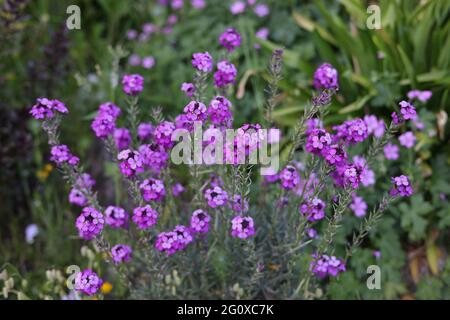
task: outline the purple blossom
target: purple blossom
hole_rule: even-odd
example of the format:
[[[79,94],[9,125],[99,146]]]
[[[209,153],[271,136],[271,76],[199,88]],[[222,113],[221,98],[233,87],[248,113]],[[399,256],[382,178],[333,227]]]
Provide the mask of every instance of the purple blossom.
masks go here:
[[[279,173],[279,177],[282,189],[289,190],[293,189],[299,184],[300,180],[300,176],[297,171],[295,167],[288,165]]]
[[[183,111],[187,118],[187,120],[192,122],[197,121],[202,121],[206,120],[207,115],[207,111],[206,107],[203,103],[196,101],[191,101],[185,106]]]
[[[128,149],[121,151],[118,155],[118,160],[120,161],[119,168],[122,173],[123,174],[128,177],[134,176],[136,173],[140,173],[144,171],[142,158],[139,152]]]
[[[190,227],[193,233],[207,233],[209,230],[209,223],[211,219],[207,212],[201,209],[196,209],[192,214],[192,216],[190,222]]]
[[[383,120],[381,118],[379,121],[375,115],[367,115],[364,117],[364,121],[367,127],[367,131],[369,135],[373,134],[375,137],[380,138],[384,134],[386,126]]]
[[[172,9],[176,10],[180,10],[179,9],[183,8],[184,4],[184,0],[171,0],[171,5]]]
[[[234,15],[236,15],[244,12],[246,7],[246,6],[245,2],[241,1],[236,1],[232,3],[230,7],[230,12]]]
[[[114,140],[117,148],[121,150],[127,149],[130,145],[132,141],[132,138],[130,133],[128,129],[124,128],[118,128],[114,130],[113,135]]]
[[[114,264],[118,264],[130,261],[132,256],[132,250],[130,246],[122,244],[117,244],[111,248],[111,254]]]
[[[156,143],[162,146],[166,149],[170,149],[173,145],[173,141],[171,139],[172,134],[175,129],[175,127],[174,123],[168,121],[164,121],[157,125],[157,126],[154,131],[154,137],[155,143]]]
[[[316,129],[323,129],[323,122],[318,118],[311,118],[306,121],[306,126],[307,128],[305,132],[305,135],[309,135],[310,134]]]
[[[30,113],[35,119],[40,120],[44,120],[53,118],[55,114],[54,111],[64,114],[68,113],[68,110],[64,103],[58,100],[52,100],[45,98],[38,98],[35,105],[31,108]]]
[[[137,128],[137,135],[140,141],[148,141],[151,137],[154,129],[152,124],[150,123],[141,123]]]
[[[146,69],[150,69],[154,67],[155,63],[155,58],[152,56],[147,56],[142,59],[142,67]]]
[[[416,138],[413,132],[409,131],[399,136],[399,141],[401,145],[409,149],[410,148],[411,148],[415,145],[416,141]]]
[[[102,279],[99,278],[97,274],[90,269],[86,269],[76,274],[75,279],[74,285],[75,289],[76,290],[90,296],[94,295],[100,288],[103,283]]]
[[[176,237],[176,246],[177,250],[184,250],[188,244],[192,242],[193,241],[193,237],[191,231],[187,227],[180,225],[179,225],[174,228],[173,232],[175,233]]]
[[[368,136],[368,132],[367,127],[365,123],[362,119],[357,118],[357,119],[345,121],[344,123],[338,126],[332,128],[337,131],[337,136],[343,140],[348,144],[356,144],[365,140]]]
[[[104,103],[99,106],[98,114],[108,114],[115,118],[119,117],[121,113],[121,109],[117,106],[111,102],[107,102],[105,103]]]
[[[270,11],[268,6],[264,4],[257,4],[254,9],[254,13],[259,17],[265,17],[265,16],[269,15]]]
[[[320,155],[323,151],[327,147],[331,145],[332,141],[331,137],[329,133],[322,129],[314,129],[308,136],[306,140],[306,150],[311,153],[318,155]]]
[[[344,185],[348,185],[352,187],[353,189],[357,189],[359,186],[360,181],[361,183],[361,175],[364,169],[365,168],[357,164],[353,164],[349,163],[344,167],[343,172],[343,179]]]
[[[411,104],[405,101],[402,101],[399,103],[400,107],[400,111],[401,117],[405,120],[415,120],[417,116],[417,113],[415,107]]]
[[[398,195],[402,197],[408,197],[412,195],[413,194],[413,190],[410,182],[407,176],[403,175],[400,176],[392,178],[393,187],[390,191],[390,195],[392,196],[396,196]]]
[[[135,30],[133,29],[129,29],[131,30],[128,30],[126,35],[128,40],[135,40],[137,38],[138,34],[139,33]]]
[[[345,163],[348,157],[347,153],[342,145],[336,144],[328,146],[322,150],[322,155],[325,159],[329,165],[341,165]]]
[[[354,212],[355,216],[360,217],[362,217],[366,215],[367,205],[363,198],[358,196],[354,193],[352,196],[352,202],[349,206],[352,211]]]
[[[94,119],[91,124],[91,127],[97,137],[102,139],[112,135],[116,127],[116,118],[111,115],[107,113],[103,113],[99,112],[97,116]]]
[[[228,200],[228,196],[227,192],[217,185],[216,187],[210,188],[205,190],[205,194],[204,195],[209,207],[214,208],[224,206],[226,205]]]
[[[215,98],[211,100],[207,111],[210,121],[214,124],[219,126],[230,127],[232,123],[233,118],[231,109],[232,105],[230,101],[224,97],[220,96],[216,96]]]
[[[268,39],[269,33],[269,29],[264,27],[259,29],[258,29],[255,34],[255,36],[257,39],[266,40]],[[253,48],[260,49],[260,45],[257,43],[255,43]]]
[[[331,276],[336,277],[340,273],[346,270],[345,262],[341,259],[339,259],[334,256],[323,255],[320,257],[317,256],[317,254],[313,254],[313,260],[310,265],[310,269],[315,275],[321,279],[326,278],[324,277]]]
[[[56,145],[58,146],[53,146],[51,149],[51,155],[50,160],[55,162],[57,165],[61,165],[65,163],[66,163],[72,166],[77,165],[79,161],[79,158],[71,154],[70,149],[65,145]]]
[[[214,74],[214,78],[216,87],[221,88],[225,87],[230,84],[234,84],[236,79],[237,74],[237,70],[235,66],[230,62],[223,60],[224,61],[220,61],[217,65],[217,70]]]
[[[131,66],[135,67],[140,65],[141,63],[141,59],[138,54],[133,54],[129,56],[128,60],[128,64]]]
[[[191,0],[191,4],[193,8],[198,9],[202,9],[206,7],[206,3],[205,0]]]
[[[72,188],[69,195],[69,202],[75,205],[83,207],[87,205],[88,201],[88,200],[85,196],[80,190],[73,188]]]
[[[139,187],[142,193],[142,195],[145,201],[155,201],[159,202],[163,200],[166,194],[166,191],[164,186],[163,181],[153,178],[148,178],[150,179],[145,179],[140,185]]]
[[[133,222],[137,225],[138,229],[146,229],[156,224],[159,215],[157,211],[153,209],[150,205],[146,205],[142,207],[138,207],[133,210],[133,214],[132,218]]]
[[[86,240],[90,240],[99,234],[100,234],[103,229],[105,221],[102,214],[93,207],[84,207],[80,215],[76,220],[76,227],[79,232],[79,236]]]
[[[432,96],[432,92],[428,90],[423,91],[417,90],[410,90],[407,95],[410,100],[416,99],[416,97],[419,101],[424,102],[428,101],[431,97]]]
[[[306,228],[306,233],[309,238],[314,239],[318,237],[318,234],[316,230],[312,228],[308,228],[307,230]]]
[[[178,183],[174,183],[176,184],[172,185],[172,194],[174,197],[178,197],[181,193],[185,192],[185,189],[182,184]]]
[[[211,72],[213,69],[213,61],[211,56],[208,51],[203,53],[194,53],[192,56],[192,66],[196,69],[202,72],[207,73]]]
[[[108,206],[105,211],[105,220],[106,224],[107,224],[113,228],[127,228],[129,220],[129,214],[123,208],[115,206]]]
[[[138,94],[143,91],[144,79],[141,75],[137,74],[131,74],[127,75],[124,75],[122,79],[123,90],[126,94],[130,96],[134,96]]]
[[[230,202],[230,207],[231,207],[233,211],[240,213],[241,212],[247,212],[249,209],[249,205],[248,200],[244,198],[244,202],[242,204],[241,197],[241,196],[237,194],[235,194],[232,198]]]
[[[185,93],[187,97],[191,98],[194,94],[196,90],[196,89],[193,83],[188,83],[184,82],[181,86],[181,90]]]
[[[160,251],[161,252],[166,252],[168,256],[173,254],[178,250],[178,246],[177,235],[175,232],[171,231],[172,232],[163,232],[159,234],[158,235],[155,244],[156,249]]]
[[[300,213],[307,218],[308,221],[313,222],[318,221],[324,218],[325,216],[325,206],[326,208],[325,202],[318,198],[312,198],[314,199],[309,199],[300,205]]]
[[[81,189],[84,188],[84,189],[88,189],[92,187],[96,184],[96,181],[92,178],[90,174],[86,173],[82,173],[76,180],[76,186]]]
[[[384,148],[384,154],[387,160],[397,160],[399,157],[399,148],[398,146],[394,144],[388,143]]]
[[[219,40],[220,44],[228,50],[228,52],[232,52],[233,50],[241,45],[241,37],[239,33],[233,28],[228,28],[224,33],[220,35]]]
[[[254,235],[255,235],[254,223],[252,218],[247,216],[248,217],[242,216],[236,216],[231,220],[232,226],[232,231],[231,233],[233,237],[237,237],[242,239],[246,239]]]
[[[313,83],[315,88],[318,89],[336,89],[339,87],[338,82],[338,73],[336,69],[330,64],[328,63],[324,63],[317,68],[314,74],[314,79]]]

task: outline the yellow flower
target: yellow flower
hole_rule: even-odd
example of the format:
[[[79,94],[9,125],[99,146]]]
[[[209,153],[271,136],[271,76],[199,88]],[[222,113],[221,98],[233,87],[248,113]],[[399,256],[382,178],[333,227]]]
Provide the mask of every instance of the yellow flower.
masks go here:
[[[101,287],[101,292],[104,294],[109,294],[112,290],[113,287],[111,283],[107,282],[104,282],[102,286]]]
[[[47,164],[45,165],[43,170],[49,173],[53,170],[53,168],[52,164]]]
[[[53,169],[53,166],[50,164],[45,164],[44,167],[36,172],[36,175],[41,181],[45,181],[46,180]]]

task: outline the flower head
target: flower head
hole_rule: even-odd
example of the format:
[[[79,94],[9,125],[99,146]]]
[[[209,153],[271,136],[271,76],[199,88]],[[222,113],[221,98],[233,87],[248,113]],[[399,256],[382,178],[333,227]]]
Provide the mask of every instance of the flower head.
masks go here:
[[[145,167],[149,168],[153,173],[159,174],[161,170],[167,166],[168,162],[169,156],[164,147],[155,143],[150,144],[146,144],[139,147],[139,152],[142,158],[142,161]]]
[[[328,63],[324,63],[317,68],[314,74],[314,87],[317,89],[336,89],[339,87],[338,82],[338,73],[337,71],[332,65]]]
[[[157,211],[153,209],[150,205],[144,205],[146,206],[134,208],[133,215],[132,219],[139,229],[146,229],[156,224],[159,215]]]
[[[207,73],[211,72],[213,68],[213,61],[211,56],[208,51],[203,53],[194,53],[192,56],[192,66],[196,69],[202,72]]]
[[[172,134],[175,129],[175,124],[171,122],[167,121],[163,121],[157,125],[154,131],[154,137],[155,143],[156,143],[162,146],[166,149],[170,149],[173,145],[173,141],[171,139]]]
[[[357,118],[357,119],[346,121],[342,124],[338,126],[332,128],[337,131],[337,136],[343,140],[348,144],[356,144],[365,140],[368,136],[368,131],[366,123],[361,119]]]
[[[399,141],[401,145],[407,148],[411,148],[415,145],[416,139],[416,138],[413,132],[409,131],[399,136]]]
[[[148,178],[150,179],[145,179],[140,185],[139,187],[142,193],[142,195],[145,201],[157,201],[159,202],[163,200],[165,196],[166,192],[163,181],[153,178]]]
[[[136,173],[140,173],[144,171],[142,158],[139,152],[128,149],[125,149],[119,153],[117,158],[120,161],[119,166],[120,171],[126,176],[129,177],[136,175]]]
[[[330,146],[332,142],[331,136],[329,133],[322,129],[314,129],[308,136],[306,140],[306,149],[308,152],[320,155],[326,147]]]
[[[390,195],[393,196],[409,197],[413,194],[413,190],[410,182],[407,176],[403,175],[400,176],[392,178],[393,187],[390,191]]]
[[[363,198],[356,195],[356,193],[355,192],[352,196],[352,202],[349,206],[352,211],[354,212],[355,216],[360,217],[362,217],[366,215],[367,205]]]
[[[84,207],[80,215],[76,220],[76,226],[79,232],[80,237],[84,238],[86,240],[90,240],[99,234],[103,230],[104,224],[104,219],[102,214],[93,207]]]
[[[236,216],[231,220],[232,226],[232,231],[231,233],[233,237],[237,237],[242,239],[246,239],[256,234],[255,233],[253,218],[244,216]]]
[[[176,233],[172,231],[168,232],[161,232],[156,239],[155,246],[156,249],[162,252],[166,252],[168,254],[166,255],[171,255],[178,251],[178,246],[178,237]]]
[[[300,176],[297,171],[295,167],[288,165],[279,173],[279,177],[282,189],[290,190],[294,188],[299,184],[300,180]]]
[[[30,113],[35,119],[40,120],[44,120],[53,118],[55,114],[55,111],[63,114],[68,113],[68,110],[64,103],[58,100],[52,100],[45,98],[38,98],[35,105],[31,108]]]
[[[97,274],[90,269],[85,269],[77,274],[75,277],[75,290],[76,290],[90,296],[94,295],[100,288],[103,282],[102,279],[99,278]]]
[[[225,87],[230,84],[234,84],[236,79],[237,74],[237,70],[235,66],[230,62],[223,60],[224,61],[220,61],[217,65],[217,70],[214,74],[214,78],[216,87],[221,88]]]
[[[325,216],[325,206],[326,208],[325,202],[318,198],[312,198],[314,199],[309,199],[300,205],[300,213],[303,215],[307,217],[308,221],[313,222],[318,221],[324,218]]]
[[[196,209],[192,214],[190,222],[190,229],[195,233],[207,233],[209,230],[209,223],[211,219],[207,212],[201,209]]]
[[[150,123],[141,123],[137,128],[137,135],[140,141],[148,141],[152,136],[153,131],[154,129],[152,124]]]
[[[384,154],[387,160],[397,160],[399,157],[399,148],[398,146],[394,144],[388,143],[384,148]]]
[[[51,155],[50,160],[55,162],[57,165],[61,165],[65,163],[66,163],[73,166],[78,164],[79,160],[79,158],[71,154],[70,149],[65,145],[56,145],[58,146],[53,146],[51,149]]]
[[[346,270],[345,262],[341,259],[339,259],[334,256],[323,255],[320,257],[317,256],[317,254],[313,254],[313,260],[310,265],[310,270],[318,277],[322,279],[328,276],[336,277],[340,273]]]
[[[83,193],[79,190],[75,188],[72,188],[69,195],[69,202],[78,206],[84,207],[88,202],[88,200]]]
[[[204,195],[207,202],[210,207],[213,208],[224,206],[226,205],[228,200],[228,196],[227,192],[217,185],[216,187],[210,188],[205,190],[205,194]]]
[[[111,248],[111,254],[114,264],[118,264],[130,261],[132,256],[132,249],[130,246],[122,244],[117,244]]]
[[[228,52],[232,52],[235,48],[240,46],[241,44],[241,37],[239,33],[234,29],[233,28],[229,28],[219,37],[219,41],[221,45],[225,47],[228,51]]]
[[[207,111],[210,121],[214,124],[219,126],[230,127],[233,119],[232,114],[231,108],[232,106],[230,101],[224,97],[220,96],[216,96],[215,98],[211,100]]]
[[[126,228],[128,225],[129,218],[129,214],[123,208],[115,206],[108,206],[105,211],[105,222],[113,228]]]
[[[127,149],[131,143],[132,139],[131,135],[128,129],[124,128],[118,128],[114,130],[113,135],[114,140],[116,145],[119,150]]]
[[[188,83],[184,82],[181,86],[181,90],[185,93],[188,98],[189,96],[189,98],[193,96],[196,90],[195,85],[192,83]]]
[[[124,75],[122,79],[123,90],[127,95],[131,96],[135,96],[141,92],[143,91],[144,79],[141,75],[137,74],[131,74],[127,75]]]

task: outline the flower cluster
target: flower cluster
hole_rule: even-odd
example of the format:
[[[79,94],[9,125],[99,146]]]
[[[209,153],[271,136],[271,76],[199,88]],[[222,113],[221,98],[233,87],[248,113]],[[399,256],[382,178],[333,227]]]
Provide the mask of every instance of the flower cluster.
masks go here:
[[[183,82],[181,86],[181,90],[185,93],[188,98],[189,96],[189,98],[193,96],[196,90],[195,85],[193,83],[189,83]]]
[[[107,137],[114,133],[116,126],[116,121],[121,112],[120,108],[119,108],[114,104],[110,102],[107,102],[100,105],[97,115],[91,123],[91,127],[97,137],[102,139]]]
[[[149,168],[153,173],[159,174],[161,170],[167,166],[168,162],[169,156],[167,152],[164,147],[155,143],[150,144],[145,144],[140,146],[138,150],[141,156],[144,167]]]
[[[410,197],[413,193],[413,189],[409,180],[407,176],[403,175],[400,176],[392,178],[393,187],[390,192],[390,195],[393,196]]]
[[[117,244],[111,248],[111,254],[114,264],[118,264],[130,261],[132,256],[132,249],[130,246],[122,244]]]
[[[158,202],[163,200],[166,194],[166,192],[164,184],[161,180],[153,178],[148,178],[150,179],[145,179],[139,186],[140,189],[142,193],[142,195],[145,201],[158,201]]]
[[[237,216],[233,218],[231,222],[232,226],[232,235],[233,237],[237,237],[242,239],[246,239],[256,234],[255,233],[253,218],[246,216],[248,217],[242,216]]]
[[[140,141],[144,142],[150,140],[152,136],[154,128],[152,124],[150,123],[141,123],[137,128],[137,135]]]
[[[97,211],[94,207],[84,207],[80,215],[76,220],[76,227],[79,232],[79,236],[86,240],[90,240],[99,234],[100,234],[103,229],[105,221],[103,216],[101,212]]]
[[[313,222],[321,220],[325,217],[325,206],[326,208],[325,202],[318,198],[312,198],[314,199],[309,199],[300,205],[300,213],[306,217],[308,221]]]
[[[68,110],[64,103],[56,99],[52,100],[45,98],[38,98],[35,105],[31,108],[30,113],[35,119],[39,120],[43,120],[52,119],[55,115],[55,111],[63,114],[68,113]]]
[[[131,133],[130,133],[128,129],[124,128],[117,128],[119,129],[115,129],[113,135],[114,141],[118,150],[122,150],[127,149],[130,145],[132,141]]]
[[[72,166],[76,166],[79,162],[79,158],[73,155],[67,145],[57,145],[57,146],[53,146],[51,149],[51,155],[50,160],[55,162],[57,165],[61,165],[66,163]]]
[[[299,184],[300,180],[300,176],[294,166],[288,165],[279,173],[278,177],[281,183],[281,187],[284,189],[289,190],[293,189]]]
[[[155,245],[156,249],[162,252],[166,252],[168,256],[171,255],[178,251],[185,249],[187,245],[193,241],[193,237],[190,230],[186,227],[181,225],[177,225],[173,231],[167,232],[163,232],[158,235]]]
[[[345,262],[341,259],[337,258],[334,256],[323,255],[319,258],[315,253],[313,256],[313,260],[310,265],[310,270],[318,277],[322,279],[327,276],[331,276],[336,277],[342,272],[346,270]]]
[[[205,194],[204,195],[207,202],[210,207],[213,208],[224,206],[226,205],[228,200],[228,196],[227,192],[217,185],[216,187],[210,188],[205,190]]]
[[[357,119],[345,121],[344,123],[338,126],[332,128],[337,131],[336,136],[341,139],[347,144],[356,144],[365,140],[368,136],[368,131],[366,123],[361,119],[357,118]]]
[[[224,97],[220,96],[216,96],[215,98],[210,101],[209,106],[207,112],[211,122],[216,125],[226,127],[231,127],[232,121],[232,113],[231,109],[232,105],[230,101]]]
[[[129,218],[129,214],[123,208],[115,206],[108,206],[105,210],[105,220],[106,224],[107,224],[113,228],[125,228],[128,226]]]
[[[239,33],[234,29],[232,28],[228,28],[224,33],[220,35],[219,40],[220,44],[228,50],[228,52],[232,52],[233,50],[241,45],[241,37]]]
[[[322,129],[313,129],[311,133],[308,136],[306,142],[306,147],[305,147],[308,152],[313,153],[319,155],[323,152],[324,149],[331,145],[332,141],[331,135],[329,133]]]
[[[77,274],[75,277],[75,281],[74,285],[75,289],[76,290],[90,296],[94,295],[100,288],[103,283],[102,279],[100,279],[96,273],[90,269],[85,269]]]
[[[336,89],[339,87],[338,80],[338,73],[337,71],[332,65],[328,63],[324,63],[317,68],[314,74],[314,79],[313,84],[316,89]]]
[[[131,96],[135,96],[141,92],[143,91],[144,79],[141,75],[137,74],[131,74],[127,75],[124,75],[122,79],[123,90],[127,95]]]
[[[190,229],[191,229],[193,233],[207,233],[209,230],[209,223],[211,219],[207,212],[201,209],[196,209],[192,214],[190,222]]]
[[[203,53],[194,53],[192,56],[192,66],[199,71],[206,73],[208,73],[212,72],[213,68],[213,61],[211,56],[208,51]]]
[[[138,207],[134,209],[132,219],[139,229],[146,229],[156,224],[159,215],[157,211],[153,209],[150,205],[147,205],[143,207]]]
[[[230,84],[234,84],[236,79],[237,73],[237,69],[231,62],[224,60],[217,63],[217,70],[214,74],[215,85],[219,88],[223,88]]]
[[[174,123],[167,121],[163,121],[157,125],[154,131],[154,142],[162,146],[166,149],[170,149],[173,145],[173,141],[171,139],[171,137],[173,132],[176,128]]]
[[[142,158],[139,152],[128,149],[121,151],[116,158],[120,161],[119,166],[120,171],[126,176],[129,177],[135,176],[136,174],[144,171]]]
[[[400,124],[406,121],[407,120],[416,120],[417,116],[417,113],[415,107],[411,104],[405,101],[402,101],[399,103],[400,107],[400,113],[398,114],[395,112],[392,113],[392,119],[395,124]]]

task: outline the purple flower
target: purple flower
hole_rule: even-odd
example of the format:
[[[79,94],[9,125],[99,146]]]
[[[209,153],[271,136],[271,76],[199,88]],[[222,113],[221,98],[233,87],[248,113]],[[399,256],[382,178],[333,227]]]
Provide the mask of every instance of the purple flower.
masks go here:
[[[137,38],[138,34],[139,33],[135,30],[133,29],[129,29],[131,30],[128,30],[126,35],[128,40],[133,40]]]
[[[51,155],[50,160],[55,162],[57,165],[61,165],[65,163],[67,163],[72,166],[77,165],[79,161],[78,157],[72,155],[69,148],[65,145],[56,145],[58,146],[53,146],[51,149]]]
[[[308,221],[313,222],[318,221],[324,218],[325,216],[325,206],[326,208],[325,202],[318,198],[312,198],[314,199],[309,199],[300,205],[300,213],[305,216],[306,216]]]
[[[350,208],[354,213],[357,217],[362,217],[366,215],[367,205],[363,198],[358,196],[354,193],[352,196],[352,202],[349,206]]]
[[[270,11],[268,6],[264,4],[257,4],[254,9],[254,13],[259,17],[265,17],[265,16],[269,15]]]
[[[345,165],[343,172],[343,177],[344,185],[348,185],[352,187],[353,189],[357,189],[359,186],[360,181],[361,183],[361,175],[364,169],[363,167],[357,164],[350,164],[352,163]]]
[[[207,112],[206,106],[202,103],[197,101],[191,101],[185,106],[183,111],[187,118],[187,120],[192,122],[197,121],[202,121],[206,120],[207,116],[206,112]]]
[[[336,69],[330,64],[328,63],[324,63],[317,68],[314,74],[314,79],[313,83],[315,88],[318,89],[336,89],[339,87],[338,82],[338,73]]]
[[[116,145],[119,150],[127,149],[131,143],[132,142],[132,138],[130,133],[128,129],[124,128],[118,128],[114,130],[113,135],[114,140]]]
[[[146,69],[150,69],[154,67],[155,63],[155,58],[152,56],[147,56],[142,59],[142,67]]]
[[[231,63],[227,61],[223,60],[225,61],[220,61],[217,65],[217,70],[214,74],[214,78],[216,87],[221,88],[225,87],[230,84],[234,84],[236,79],[237,74],[237,70],[235,66]]]
[[[393,187],[390,191],[390,195],[392,196],[396,196],[398,195],[402,197],[408,197],[412,195],[413,194],[413,190],[410,182],[407,176],[403,175],[400,176],[392,178]]]
[[[294,166],[288,165],[279,173],[279,180],[280,178],[281,187],[286,190],[290,190],[293,189],[299,184],[300,180],[300,176]]]
[[[367,127],[365,123],[362,119],[357,118],[357,119],[345,121],[344,123],[338,126],[332,128],[337,131],[337,136],[343,140],[348,144],[356,144],[365,140],[368,136],[368,132]]]
[[[184,4],[184,0],[172,0],[171,3],[171,5],[172,9],[177,10],[183,8]]]
[[[163,182],[161,180],[153,178],[148,178],[150,179],[145,179],[140,185],[139,187],[142,193],[143,197],[145,201],[155,201],[159,202],[163,200],[165,196],[166,192]]]
[[[205,8],[206,5],[205,0],[191,0],[191,4],[193,8],[197,9],[201,9]]]
[[[318,237],[318,234],[316,230],[312,228],[308,228],[307,230],[306,228],[306,233],[309,238],[314,239]]]
[[[267,40],[267,39],[269,35],[269,29],[263,27],[256,31],[255,36],[257,38],[263,40]],[[260,49],[260,45],[257,43],[255,43],[254,48],[259,49]]]
[[[409,99],[413,100],[413,99],[417,98],[419,101],[424,102],[428,101],[431,97],[432,96],[432,92],[428,90],[423,91],[417,90],[410,90],[407,95]]]
[[[92,178],[90,174],[86,173],[83,173],[77,178],[76,183],[77,188],[83,189],[81,188],[88,189],[95,185],[96,181]]]
[[[31,108],[30,113],[35,119],[39,120],[43,120],[50,119],[54,117],[54,111],[56,111],[63,114],[68,113],[68,109],[61,101],[57,100],[52,100],[45,98],[38,98],[35,105]]]
[[[159,215],[157,211],[153,209],[150,205],[146,205],[142,207],[138,207],[134,209],[132,218],[133,222],[137,225],[138,229],[146,229],[156,224]]]
[[[178,197],[181,193],[185,192],[185,189],[182,184],[178,183],[174,183],[176,184],[172,185],[172,193],[174,197]]]
[[[134,176],[136,173],[140,173],[144,171],[142,158],[139,152],[128,149],[121,151],[118,155],[118,160],[121,161],[119,165],[119,168],[122,173],[123,174],[128,177]]]
[[[361,181],[362,184],[366,187],[375,184],[375,175],[374,171],[369,168],[366,161],[363,157],[359,156],[354,156],[353,160],[354,164],[358,166],[362,170],[360,175]]]
[[[213,61],[211,56],[208,51],[203,53],[194,53],[192,56],[192,66],[196,69],[202,72],[207,73],[211,72],[213,69]]]
[[[399,148],[398,146],[394,144],[388,143],[384,148],[384,154],[387,160],[397,160],[399,157]]]
[[[117,244],[111,248],[111,254],[114,264],[118,264],[131,261],[132,251],[132,250],[130,246],[122,244]]]
[[[178,246],[177,235],[175,232],[171,231],[172,232],[163,232],[159,234],[158,235],[155,244],[156,249],[160,251],[161,252],[166,252],[168,256],[173,254],[178,250]]]
[[[175,127],[174,123],[168,121],[164,121],[157,125],[157,126],[154,131],[154,137],[155,143],[156,143],[162,146],[166,149],[170,149],[173,145],[173,141],[171,139],[172,134],[175,129]]]
[[[336,277],[340,273],[346,270],[345,263],[342,259],[339,259],[334,256],[323,255],[320,257],[317,256],[317,254],[313,254],[313,260],[310,265],[310,270],[318,277],[322,279],[328,276]]]
[[[219,126],[230,127],[233,119],[231,109],[232,105],[230,101],[224,97],[220,96],[216,96],[215,98],[211,100],[207,112],[212,123]]]
[[[157,31],[157,27],[154,24],[150,23],[146,23],[142,25],[142,32],[145,34],[149,35]]]
[[[99,234],[100,234],[103,229],[105,221],[102,214],[93,207],[84,207],[80,215],[76,220],[76,227],[79,232],[79,236],[86,240],[90,240]]]
[[[237,1],[233,3],[232,3],[230,7],[230,12],[234,15],[236,15],[244,12],[245,10],[246,5],[245,2],[241,1]]]
[[[143,145],[139,147],[139,152],[141,155],[142,161],[144,165],[158,175],[162,169],[166,167],[168,162],[169,156],[168,154],[162,146],[155,143]]]
[[[72,188],[69,195],[69,202],[78,206],[79,206],[83,207],[87,205],[88,201],[88,200],[80,190],[73,188]]]
[[[97,116],[94,119],[91,124],[91,127],[97,137],[102,139],[107,137],[113,133],[116,127],[116,118],[111,115],[107,113],[103,113],[99,112]]]
[[[374,256],[377,260],[381,258],[381,251],[379,250],[375,250],[373,253]]]
[[[207,233],[209,230],[209,223],[211,219],[207,212],[201,209],[196,209],[192,214],[192,216],[190,222],[190,227],[193,233]]]
[[[121,109],[117,106],[111,102],[107,102],[100,105],[99,108],[98,114],[108,114],[115,118],[119,117],[121,113]]]
[[[193,237],[190,230],[186,227],[181,225],[179,225],[174,228],[173,232],[175,233],[176,237],[176,246],[177,250],[181,250],[185,249],[187,245],[193,241]]]
[[[242,239],[246,239],[251,236],[255,235],[254,223],[252,218],[247,216],[248,217],[242,216],[236,216],[231,220],[232,226],[232,231],[231,233],[233,237],[237,237]]]
[[[99,278],[97,274],[90,269],[86,269],[81,272],[77,273],[75,277],[75,281],[74,285],[75,289],[76,290],[90,296],[94,295],[100,288],[103,283],[102,279]]]
[[[133,54],[129,56],[128,61],[129,65],[134,66],[134,67],[140,65],[141,63],[141,59],[138,54]]]
[[[127,75],[124,75],[122,79],[123,90],[126,94],[130,96],[134,96],[138,94],[143,91],[144,78],[141,75],[137,74],[131,74]]]
[[[108,206],[105,211],[105,222],[113,228],[127,228],[129,219],[129,214],[123,208],[115,206]]]
[[[153,125],[150,123],[141,123],[137,128],[137,134],[138,138],[142,141],[147,141],[151,138],[153,131]]]
[[[343,146],[341,145],[336,144],[328,146],[322,150],[322,155],[325,159],[329,165],[340,165],[344,164],[348,157],[346,152]]]
[[[186,96],[190,98],[191,97],[193,96],[196,90],[196,89],[193,83],[188,83],[184,82],[181,86],[181,89],[184,93],[185,91]]]
[[[306,150],[311,153],[318,155],[320,155],[325,148],[331,145],[332,140],[330,134],[324,130],[322,129],[314,129],[308,136],[306,140]]]
[[[373,134],[375,137],[380,138],[384,134],[386,126],[383,120],[378,120],[376,116],[374,115],[367,115],[364,117],[364,121],[367,127],[368,135]]]
[[[318,118],[311,118],[306,121],[307,130],[305,132],[306,135],[310,135],[315,129],[323,129],[323,122]]]
[[[407,120],[415,120],[417,116],[416,110],[414,106],[411,104],[405,101],[402,101],[399,103],[400,107],[400,114],[402,119]]]
[[[407,148],[411,148],[415,145],[416,139],[416,138],[413,132],[409,131],[399,136],[399,141],[401,145]]]
[[[231,207],[233,211],[240,213],[241,212],[247,212],[249,209],[249,205],[248,200],[244,198],[244,202],[242,203],[240,195],[235,194],[232,198],[230,202],[230,207]]]
[[[228,196],[227,192],[218,186],[212,188],[206,189],[204,196],[207,201],[208,205],[212,208],[214,208],[224,206],[227,204]]]
[[[233,50],[241,45],[241,37],[239,33],[234,29],[232,28],[228,28],[224,33],[220,35],[219,40],[220,44],[225,47],[228,51],[228,52],[232,52]]]

